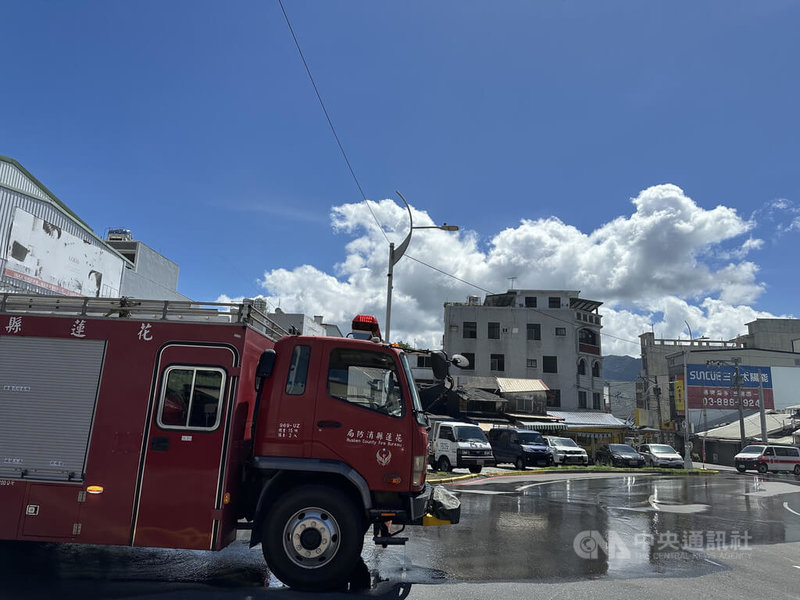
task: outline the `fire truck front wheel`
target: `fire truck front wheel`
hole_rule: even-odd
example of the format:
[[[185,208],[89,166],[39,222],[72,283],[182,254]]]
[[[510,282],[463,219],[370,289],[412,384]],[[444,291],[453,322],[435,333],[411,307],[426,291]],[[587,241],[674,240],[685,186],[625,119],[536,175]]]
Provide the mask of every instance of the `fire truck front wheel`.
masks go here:
[[[351,573],[358,564],[363,545],[363,526],[361,514],[363,509],[337,488],[319,485],[311,485],[287,491],[275,502],[265,520],[262,542],[263,553],[268,566],[275,576],[290,587],[301,590],[314,591],[342,589],[347,583]]]

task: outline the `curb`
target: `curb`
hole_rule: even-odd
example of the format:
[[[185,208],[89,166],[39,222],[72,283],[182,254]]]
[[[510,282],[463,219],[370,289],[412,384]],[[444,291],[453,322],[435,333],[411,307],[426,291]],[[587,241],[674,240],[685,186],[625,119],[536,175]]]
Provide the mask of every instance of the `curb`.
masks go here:
[[[555,473],[573,473],[577,474],[594,473],[637,474],[647,473],[650,474],[656,474],[690,476],[703,476],[718,475],[720,471],[708,469],[694,469],[688,472],[680,473],[671,472],[665,469],[658,470],[648,469],[630,469],[610,468],[608,469],[567,469],[557,470],[533,469],[522,471],[512,470],[508,472],[489,473],[454,475],[439,477],[433,475],[425,477],[427,482],[433,484],[442,484],[482,477],[480,478],[504,477],[522,475],[541,475]]]

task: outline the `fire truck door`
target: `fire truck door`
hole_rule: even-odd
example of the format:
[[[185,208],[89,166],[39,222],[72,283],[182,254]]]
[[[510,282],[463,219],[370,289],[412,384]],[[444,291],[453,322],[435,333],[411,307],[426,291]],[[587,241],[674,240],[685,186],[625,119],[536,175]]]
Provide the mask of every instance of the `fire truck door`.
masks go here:
[[[398,368],[391,354],[371,351],[336,348],[328,356],[326,385],[321,386],[317,397],[315,417],[314,453],[316,457],[342,461],[357,470],[366,480],[372,490],[393,490],[409,484],[412,439],[407,410],[409,400],[398,383]]]
[[[233,375],[240,359],[234,349],[226,346],[202,346],[173,344],[162,349],[157,363],[151,402],[152,409],[142,464],[131,541],[131,545],[196,549],[214,549],[221,517],[222,500],[230,425],[231,403],[235,393],[236,379]]]

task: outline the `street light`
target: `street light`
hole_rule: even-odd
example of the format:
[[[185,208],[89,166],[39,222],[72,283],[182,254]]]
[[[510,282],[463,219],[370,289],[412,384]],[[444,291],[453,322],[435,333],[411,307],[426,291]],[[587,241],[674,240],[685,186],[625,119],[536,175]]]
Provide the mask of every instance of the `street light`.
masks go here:
[[[399,246],[396,249],[394,243],[390,243],[389,248],[389,257],[386,311],[386,332],[385,339],[390,342],[391,313],[391,303],[393,284],[393,267],[400,259],[404,255],[409,243],[414,229],[438,229],[446,231],[458,231],[459,227],[455,225],[449,225],[445,223],[440,226],[413,226],[413,218],[409,205],[400,192],[395,191],[404,203],[408,212],[410,225],[408,234]]]

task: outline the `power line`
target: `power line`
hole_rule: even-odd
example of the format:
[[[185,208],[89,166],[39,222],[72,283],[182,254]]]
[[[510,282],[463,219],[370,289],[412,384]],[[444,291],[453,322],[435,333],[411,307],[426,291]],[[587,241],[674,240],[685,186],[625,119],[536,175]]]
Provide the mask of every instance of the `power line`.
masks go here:
[[[278,0],[282,12],[285,20],[308,76],[327,121],[351,175],[360,193],[363,200],[373,217],[378,227],[388,242],[388,238],[381,224],[369,203],[361,185],[341,142],[321,95],[299,43],[285,9],[282,0]]]
[[[495,292],[484,288],[478,285],[465,280],[416,258],[405,253],[405,257],[410,259],[423,265],[431,269],[447,276],[460,282],[470,286],[476,289],[486,292],[488,294],[494,294]]]

